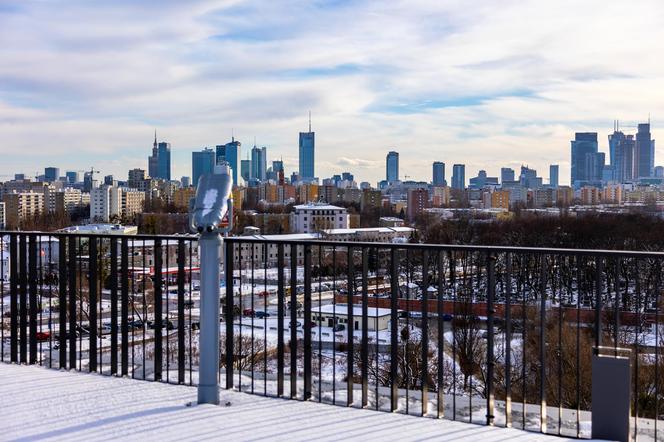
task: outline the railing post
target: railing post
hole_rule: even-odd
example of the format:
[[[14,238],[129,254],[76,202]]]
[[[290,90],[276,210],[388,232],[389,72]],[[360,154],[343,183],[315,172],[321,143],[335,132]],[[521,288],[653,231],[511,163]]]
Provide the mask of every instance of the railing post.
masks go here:
[[[110,261],[111,311],[111,359],[110,363],[112,376],[117,374],[118,359],[117,357],[118,347],[118,300],[117,251],[118,244],[116,239],[111,238],[109,242],[110,250]]]
[[[278,330],[277,347],[277,393],[278,397],[282,397],[284,393],[284,319],[284,303],[285,299],[284,280],[284,244],[278,244],[277,261],[278,285],[278,299],[277,326]]]
[[[429,258],[428,251],[424,250],[422,254],[422,303],[421,307],[422,319],[422,342],[422,366],[421,381],[422,387],[421,394],[422,407],[421,411],[423,416],[428,413],[428,393],[429,387],[428,383],[429,373],[428,367],[429,345],[429,327],[428,308],[429,300],[428,296],[429,278],[428,260]]]
[[[38,312],[37,285],[38,281],[37,268],[37,240],[36,235],[30,235],[29,239],[28,250],[29,284],[29,335],[30,333],[29,342],[29,364],[35,364],[37,361],[37,318]]]
[[[304,343],[304,401],[311,399],[312,370],[312,353],[311,330],[311,272],[311,245],[304,245],[304,316],[303,321]]]
[[[205,231],[201,233],[199,241],[200,245],[201,292],[200,321],[200,352],[198,398],[198,404],[219,404],[218,376],[219,368],[219,343],[220,275],[220,260],[219,251],[223,240],[218,232]],[[232,254],[228,260],[232,261]]]
[[[398,294],[399,290],[398,273],[397,250],[394,246],[390,251],[391,253],[391,270],[390,274],[391,286],[390,307],[391,311],[390,320],[390,409],[393,413],[398,407],[398,385],[397,381],[398,347]]]
[[[97,279],[98,275],[97,258],[97,238],[91,235],[88,239],[89,256],[88,259],[89,272],[88,270],[88,280],[89,300],[88,304],[89,312],[89,324],[88,328],[89,332],[89,371],[97,371],[97,286],[98,288]]]
[[[231,241],[226,241],[225,248],[224,262],[225,266],[226,303],[225,308],[226,334],[226,352],[225,356],[226,372],[226,389],[233,389],[233,383],[234,344],[234,287],[233,283],[234,263],[234,245]],[[241,254],[241,244],[238,244],[238,254]]]
[[[355,277],[354,273],[353,252],[353,248],[349,246],[347,249],[347,262],[348,266],[347,285],[347,347],[347,406],[352,406],[353,400],[353,384],[354,352],[354,313],[353,309],[354,305],[354,296],[355,292],[354,287]]]
[[[68,238],[64,236],[60,238],[59,247],[59,260],[58,265],[59,277],[58,275],[59,291],[58,295],[59,303],[59,311],[58,315],[59,319],[58,346],[59,344],[59,367],[66,370],[67,362],[67,338],[66,334],[67,324],[67,257],[66,255],[67,251],[66,247]]]
[[[129,305],[129,273],[128,268],[129,264],[128,259],[129,255],[128,240],[125,236],[121,240],[121,296],[121,360],[121,376],[128,376],[129,356],[129,344],[128,327]],[[142,327],[146,327],[147,319],[144,314]],[[145,375],[145,353],[143,356],[143,372]],[[145,291],[143,291],[143,300],[145,300]],[[132,378],[134,375],[134,369],[132,366]],[[145,274],[142,274],[143,278],[145,278]],[[132,278],[135,277],[133,273]],[[133,265],[133,257],[132,262]]]
[[[185,384],[185,304],[184,306],[185,298],[185,245],[184,240],[178,240],[177,247],[177,265],[178,269],[177,278],[178,291],[177,300],[177,315],[178,319],[177,329],[178,351],[178,384]]]
[[[369,253],[372,252],[365,247],[362,250],[362,320],[361,356],[362,400],[362,407],[367,407],[368,403],[368,367],[369,363],[368,350],[368,273]]]
[[[603,264],[603,258],[599,256],[595,256],[596,264],[596,280],[595,287],[596,285],[595,314],[595,322],[594,326],[595,342],[595,355],[602,344],[602,314],[603,302],[602,298],[603,286],[602,282]]]
[[[487,257],[487,404],[486,425],[493,426],[494,420],[494,369],[495,365],[494,348],[494,335],[495,295],[495,267],[496,257],[493,253],[489,253]]]
[[[20,363],[27,363],[27,343],[28,339],[27,334],[27,235],[20,235],[19,242],[19,292],[20,300],[19,311],[20,343],[19,347],[20,353]]]
[[[13,234],[10,237],[10,358],[11,362],[18,363],[19,322],[18,319],[18,262],[17,258],[18,252],[17,236]]]

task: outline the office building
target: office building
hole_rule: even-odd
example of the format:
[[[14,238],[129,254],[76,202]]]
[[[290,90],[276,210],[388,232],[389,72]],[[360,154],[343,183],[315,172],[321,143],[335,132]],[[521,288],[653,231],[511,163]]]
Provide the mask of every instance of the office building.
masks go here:
[[[399,153],[395,151],[389,151],[386,157],[386,179],[388,183],[399,181]]]
[[[613,134],[609,135],[609,144],[610,164],[612,168],[612,180],[619,183],[631,181],[634,177],[634,163],[635,141],[633,135],[626,135],[616,127]]]
[[[491,177],[487,176],[486,170],[479,170],[477,177],[470,178],[469,183],[469,188],[480,189],[486,186],[498,186],[498,177]]]
[[[650,126],[650,122],[646,123],[638,124],[638,129],[636,137],[634,156],[634,179],[652,177],[654,173],[654,157],[655,141],[651,139]]]
[[[251,151],[251,169],[250,178],[262,181],[266,181],[266,169],[267,165],[266,152],[266,147],[259,148],[256,146],[254,146]]]
[[[559,165],[550,165],[549,176],[549,182],[550,186],[555,188],[559,186]]]
[[[80,179],[79,172],[75,171],[67,171],[65,174],[66,178],[66,182],[69,184],[73,184],[78,183]]]
[[[441,162],[434,162],[433,165],[432,184],[437,187],[446,186],[445,173],[445,163]]]
[[[588,185],[601,186],[602,174],[605,161],[604,160],[605,154],[598,152],[597,132],[580,132],[575,134],[575,140],[571,141],[571,183],[575,190]]]
[[[453,164],[452,184],[452,188],[458,190],[463,190],[465,187],[465,164]]]
[[[197,186],[200,176],[204,174],[209,174],[213,173],[216,160],[215,151],[210,148],[206,148],[201,151],[192,152],[192,171],[193,185]]]
[[[312,181],[315,177],[315,134],[311,129],[311,117],[309,114],[309,132],[299,132],[299,171],[300,179],[306,181]]]
[[[59,178],[59,168],[53,167],[46,167],[45,170],[44,177],[44,181],[51,183],[57,181]]]
[[[250,180],[251,176],[251,162],[250,158],[245,160],[241,160],[241,168],[240,172],[241,176],[245,183],[246,183]]]
[[[515,173],[514,169],[505,167],[501,168],[501,183],[504,183],[510,181],[510,182],[515,180]]]
[[[170,180],[171,178],[171,147],[170,143],[164,142],[157,142],[156,130],[153,145],[152,154],[148,159],[148,173],[151,178]]]
[[[216,145],[216,165],[223,161],[227,162],[231,166],[233,181],[234,185],[238,185],[239,181],[238,180],[241,175],[240,173],[241,159],[241,143],[232,137],[232,141],[223,145]]]

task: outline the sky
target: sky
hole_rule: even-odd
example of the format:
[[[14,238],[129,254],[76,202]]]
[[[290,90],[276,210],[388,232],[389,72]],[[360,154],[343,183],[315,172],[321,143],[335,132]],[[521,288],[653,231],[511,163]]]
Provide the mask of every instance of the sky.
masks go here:
[[[621,120],[626,133],[651,116],[656,147],[655,165],[664,164],[664,71],[664,4],[659,0],[610,1],[480,0],[313,0],[187,0],[0,0],[0,182],[19,171],[32,176],[51,165],[64,171],[97,169],[125,180],[128,168],[146,168],[154,134],[173,145],[173,177],[191,176],[191,151],[230,141],[232,133],[242,144],[244,158],[255,141],[268,149],[268,160],[283,158],[287,174],[298,168],[298,132],[307,130],[309,110],[316,135],[316,175],[324,178],[347,170],[359,181],[377,182],[385,177],[385,156],[390,149],[400,151],[400,178],[430,181],[433,161],[445,161],[449,182],[453,163],[466,163],[466,177],[475,176],[479,168],[498,176],[501,167],[531,166],[548,181],[548,164],[559,164],[561,184],[569,181],[570,142],[576,131],[597,131],[601,150],[606,151],[614,120]]]

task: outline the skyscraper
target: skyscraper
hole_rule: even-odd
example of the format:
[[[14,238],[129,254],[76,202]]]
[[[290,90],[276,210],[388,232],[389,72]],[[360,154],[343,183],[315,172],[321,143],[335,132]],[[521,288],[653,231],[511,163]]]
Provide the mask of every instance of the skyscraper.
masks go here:
[[[67,171],[65,174],[67,181],[67,183],[72,184],[78,183],[80,179],[79,174],[77,171]]]
[[[391,183],[399,180],[399,153],[395,151],[391,151],[387,153],[386,162],[386,180]]]
[[[58,180],[59,178],[59,168],[53,167],[47,167],[46,166],[44,175],[46,183],[47,182],[54,182]]]
[[[251,177],[251,160],[248,158],[249,159],[241,160],[241,168],[240,172],[241,176],[245,182],[245,183],[249,181]]]
[[[148,159],[148,176],[152,177],[156,177],[159,173],[158,168],[159,170],[158,155],[158,146],[156,130],[155,129],[154,142],[153,141],[152,155]]]
[[[575,134],[575,140],[571,141],[571,185],[577,189],[585,185],[601,185],[602,175],[605,154],[598,152],[597,132],[580,132]]]
[[[213,172],[216,161],[215,151],[210,148],[206,148],[198,152],[192,152],[192,169],[193,185],[197,186],[200,176],[204,174],[208,174]]]
[[[549,183],[551,187],[558,187],[559,185],[559,165],[550,165],[549,179]]]
[[[613,134],[609,135],[609,145],[610,161],[612,169],[612,180],[620,183],[632,180],[634,176],[634,159],[635,141],[633,135],[626,135],[621,132],[616,125]]]
[[[636,179],[644,177],[649,177],[653,176],[654,170],[654,157],[655,141],[651,139],[650,126],[650,122],[638,124],[638,130],[636,136],[634,159],[634,178]]]
[[[299,174],[301,179],[305,181],[311,181],[315,176],[315,134],[311,129],[311,114],[309,114],[309,132],[299,132]]]
[[[446,186],[445,173],[445,163],[437,161],[433,163],[433,171],[432,182],[434,186]]]
[[[501,183],[504,183],[508,181],[514,181],[515,179],[515,173],[514,169],[505,167],[501,168]]]
[[[256,146],[254,146],[251,151],[251,169],[250,178],[257,179],[263,182],[266,178],[266,168],[267,164],[266,155],[266,147],[259,148]]]
[[[465,188],[465,164],[453,164],[452,187],[453,189],[462,190]]]
[[[170,143],[164,142],[159,142],[158,145],[158,175],[153,177],[163,179],[169,181],[171,180],[171,147]]]
[[[241,164],[241,143],[232,137],[232,141],[223,145],[216,145],[216,162],[217,164],[222,161],[226,161],[231,167],[234,185],[238,185],[238,177],[241,176],[240,170]]]

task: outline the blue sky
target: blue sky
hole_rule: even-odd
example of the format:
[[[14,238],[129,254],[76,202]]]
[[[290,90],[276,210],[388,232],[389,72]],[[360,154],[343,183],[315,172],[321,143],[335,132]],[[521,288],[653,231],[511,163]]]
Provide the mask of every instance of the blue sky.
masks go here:
[[[528,164],[548,179],[548,164],[561,164],[561,181],[569,180],[569,142],[575,131],[598,131],[603,150],[615,118],[632,125],[652,115],[654,138],[660,135],[659,117],[664,115],[664,5],[659,1],[561,1],[493,0],[323,1],[164,0],[64,1],[0,0],[0,181],[17,171],[32,174],[48,166],[77,170],[93,167],[125,179],[127,168],[146,167],[154,130],[173,146],[174,176],[191,175],[190,151],[228,141],[233,131],[247,153],[254,139],[268,147],[268,160],[283,158],[288,171],[296,170],[298,131],[306,129],[309,109],[317,136],[317,175],[323,178],[344,170],[373,183],[384,177],[384,157],[389,150],[399,150],[402,174],[430,181],[432,161],[464,164],[470,177],[481,168],[496,176],[501,167]]]

